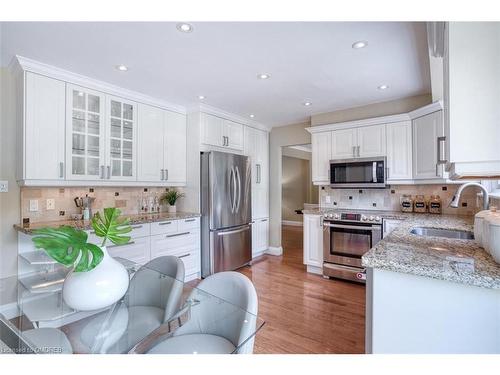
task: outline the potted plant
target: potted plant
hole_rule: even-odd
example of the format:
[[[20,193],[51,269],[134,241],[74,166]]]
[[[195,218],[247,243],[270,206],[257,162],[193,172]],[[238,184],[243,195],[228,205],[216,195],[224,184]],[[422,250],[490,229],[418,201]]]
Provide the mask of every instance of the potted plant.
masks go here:
[[[165,204],[166,202],[168,205],[168,212],[171,213],[175,213],[176,211],[176,203],[178,199],[184,197],[184,194],[177,191],[178,190],[171,189],[173,190],[168,190],[164,193],[163,194],[160,199],[161,203]]]
[[[63,299],[68,306],[76,310],[86,311],[103,308],[111,305],[123,297],[129,286],[129,275],[124,266],[109,255],[106,249],[108,240],[117,245],[122,245],[130,242],[130,237],[125,235],[132,230],[128,218],[120,218],[121,210],[114,208],[105,208],[103,215],[96,213],[91,222],[95,235],[103,239],[100,246],[87,242],[88,236],[86,232],[70,226],[62,226],[58,228],[46,228],[35,230],[33,240],[36,248],[42,249],[52,258],[63,266],[72,268],[65,278],[63,286]]]

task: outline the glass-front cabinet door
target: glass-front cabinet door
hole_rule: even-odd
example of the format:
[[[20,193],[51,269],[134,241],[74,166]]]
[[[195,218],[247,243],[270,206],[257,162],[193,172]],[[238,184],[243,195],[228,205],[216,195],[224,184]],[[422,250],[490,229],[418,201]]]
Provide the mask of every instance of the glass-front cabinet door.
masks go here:
[[[105,146],[104,140],[105,136],[104,125],[105,109],[104,94],[84,88],[72,85],[67,85],[67,110],[66,153],[67,167],[66,174],[68,179],[79,180],[95,180],[103,178],[105,171],[105,158],[104,156]]]
[[[136,133],[137,109],[136,103],[125,100],[121,98],[107,96],[107,117],[106,166],[106,178],[114,180],[126,180],[128,181],[136,179],[136,142],[137,138]]]

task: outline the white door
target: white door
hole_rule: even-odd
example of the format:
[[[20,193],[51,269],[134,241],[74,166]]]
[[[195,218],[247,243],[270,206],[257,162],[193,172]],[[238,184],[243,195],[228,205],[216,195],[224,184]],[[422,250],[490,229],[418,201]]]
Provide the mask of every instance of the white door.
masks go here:
[[[226,138],[225,142],[225,146],[232,149],[237,150],[243,150],[244,136],[243,125],[229,120],[224,120],[223,129],[223,134]]]
[[[164,151],[164,111],[159,108],[142,104],[138,105],[138,160],[137,164],[138,176],[138,181],[151,182],[160,182],[164,177],[164,159],[163,155]]]
[[[330,180],[329,176],[330,162],[332,158],[332,132],[313,133],[311,137],[312,145],[312,179],[314,183],[326,183]]]
[[[24,156],[24,170],[23,179],[53,180],[64,180],[65,142],[65,100],[66,86],[64,82],[28,72],[26,76],[25,111],[24,148],[26,152]]]
[[[369,126],[357,128],[357,145],[360,149],[357,149],[357,157],[369,157],[386,156],[386,125],[381,125]]]
[[[136,168],[137,154],[137,106],[135,102],[128,101],[118,97],[107,96],[106,137],[106,178],[109,180],[114,180],[133,181],[137,180]]]
[[[304,228],[304,232],[303,249],[304,249],[303,260],[304,264],[318,267],[322,267],[323,263],[323,236],[321,224],[321,215],[304,215],[304,220],[303,224]]]
[[[387,180],[412,180],[412,128],[411,121],[402,121],[402,122],[387,124],[386,130],[387,148]]]
[[[201,143],[208,145],[223,147],[226,142],[224,137],[223,130],[223,119],[216,116],[204,113],[201,113],[200,115],[201,127],[200,125],[201,137]]]
[[[184,184],[186,183],[186,146],[186,117],[185,115],[169,111],[164,111],[165,119],[164,146],[165,144],[164,161],[164,166],[165,170],[164,175],[165,181],[169,183]]]
[[[105,123],[105,96],[103,93],[72,85],[67,84],[66,97],[66,178],[76,180],[99,180],[106,178],[105,135],[106,130]]]
[[[445,135],[442,115],[442,111],[437,111],[413,120],[413,167],[415,179],[425,179],[442,178],[443,174],[443,166],[438,164],[438,137]]]
[[[357,156],[357,146],[358,146],[356,137],[357,133],[357,129],[344,129],[342,130],[336,130],[332,132],[331,155],[331,159],[346,159],[353,158]]]

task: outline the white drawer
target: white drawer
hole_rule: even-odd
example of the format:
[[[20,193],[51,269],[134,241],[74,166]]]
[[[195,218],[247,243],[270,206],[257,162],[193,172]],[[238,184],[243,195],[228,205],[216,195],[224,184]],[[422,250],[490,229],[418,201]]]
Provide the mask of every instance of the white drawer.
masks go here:
[[[113,257],[119,257],[127,259],[135,263],[144,264],[150,260],[150,237],[141,237],[133,240],[129,243],[125,245],[112,245],[107,247],[108,253]]]
[[[163,235],[151,236],[151,258],[154,258],[158,256],[171,255],[179,249],[184,248],[190,247],[195,248],[199,248],[199,234],[197,233],[183,232],[185,233],[180,233]]]
[[[188,248],[175,250],[170,254],[179,258],[183,261],[185,270],[185,275],[187,276],[199,272],[201,267],[200,260],[199,252],[200,252],[199,248],[186,247]]]
[[[178,232],[178,221],[176,220],[165,220],[167,221],[157,222],[151,223],[151,235],[155,235],[173,233]]]
[[[126,235],[131,237],[131,241],[132,240],[143,237],[150,237],[150,223],[140,224],[132,225],[132,231],[126,234]],[[102,245],[102,238],[95,235],[94,230],[89,230],[85,232],[87,232],[88,236],[88,242],[90,242],[98,245]],[[112,243],[110,245],[110,240],[107,244],[109,247]]]
[[[178,220],[179,224],[179,232],[183,232],[190,231],[199,230],[200,226],[200,219],[198,218],[188,218],[186,219]]]

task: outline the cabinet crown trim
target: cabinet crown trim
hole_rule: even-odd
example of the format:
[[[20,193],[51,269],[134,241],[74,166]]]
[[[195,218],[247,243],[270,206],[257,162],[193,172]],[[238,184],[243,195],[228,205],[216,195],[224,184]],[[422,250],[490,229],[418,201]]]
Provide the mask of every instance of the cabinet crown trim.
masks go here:
[[[200,104],[190,108],[188,108],[188,114],[195,113],[203,113],[208,114],[227,120],[231,121],[250,127],[269,132],[270,128],[265,125],[252,120],[249,120],[240,116],[205,104]]]
[[[335,130],[346,129],[358,127],[372,126],[392,123],[411,120],[410,116],[406,113],[402,114],[378,117],[352,121],[329,124],[310,127],[305,129],[311,134]]]
[[[36,61],[22,56],[16,55],[10,65],[10,68],[14,70],[18,67],[24,71],[27,71],[63,81],[70,84],[73,84],[102,92],[106,94],[158,107],[183,114],[187,113],[186,108],[182,106],[164,101],[141,93],[124,88],[89,77],[47,64]]]

